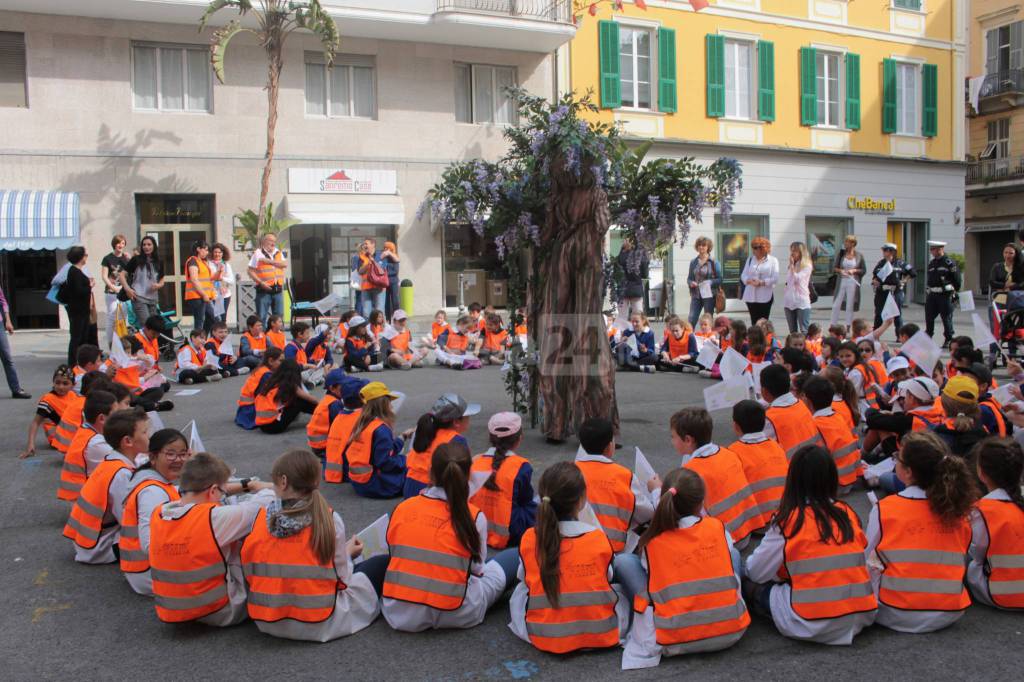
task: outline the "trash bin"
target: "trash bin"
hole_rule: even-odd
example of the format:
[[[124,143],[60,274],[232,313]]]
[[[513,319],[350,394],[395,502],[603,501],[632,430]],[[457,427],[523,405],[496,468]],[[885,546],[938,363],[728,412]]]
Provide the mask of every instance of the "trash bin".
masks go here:
[[[405,311],[408,314],[412,314],[414,299],[413,293],[414,293],[413,285],[410,279],[403,279],[400,284],[399,301],[401,309]]]

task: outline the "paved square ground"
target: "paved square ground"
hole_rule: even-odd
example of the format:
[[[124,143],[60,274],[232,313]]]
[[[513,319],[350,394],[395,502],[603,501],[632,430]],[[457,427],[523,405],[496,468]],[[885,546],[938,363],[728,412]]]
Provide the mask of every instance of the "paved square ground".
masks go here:
[[[0,630],[3,634],[4,679],[237,679],[288,676],[293,679],[434,680],[585,679],[665,679],[683,676],[719,679],[891,679],[897,675],[913,679],[1018,679],[1024,660],[1024,616],[973,606],[958,625],[934,635],[903,635],[878,627],[867,629],[851,647],[828,647],[783,639],[768,620],[756,618],[740,643],[724,653],[665,659],[659,668],[640,673],[621,672],[619,649],[560,658],[539,652],[510,634],[506,604],[497,604],[483,624],[473,630],[403,634],[392,631],[382,619],[356,636],[321,645],[280,640],[263,635],[250,622],[230,629],[164,625],[156,619],[151,601],[133,593],[115,565],[95,567],[74,564],[69,543],[60,534],[69,508],[54,497],[61,463],[57,452],[41,447],[35,459],[17,460],[35,401],[0,400],[0,423],[5,431],[0,459],[0,556],[4,587],[0,594]],[[279,437],[244,431],[232,424],[241,378],[202,387],[200,395],[174,399],[177,409],[163,415],[166,426],[181,427],[197,417],[206,448],[224,458],[239,473],[268,477],[272,460],[286,449],[305,446],[304,420]],[[678,464],[668,440],[668,416],[682,406],[702,404],[701,391],[709,382],[693,375],[619,374],[617,380],[624,446],[619,457],[631,467],[633,446],[639,446],[661,473]],[[486,416],[509,407],[498,367],[462,372],[434,367],[375,375],[410,396],[399,417],[399,429],[409,428],[440,392],[451,389],[483,405],[483,416],[474,420],[468,438],[475,452],[486,447]],[[25,387],[37,397],[46,391],[52,368],[61,361],[66,337],[56,334],[15,335],[16,362]],[[347,486],[325,485],[325,494],[353,533],[394,507],[395,502],[358,499]],[[520,452],[534,463],[536,484],[546,465],[573,456],[575,444],[550,447],[536,431],[529,431]],[[727,412],[716,413],[715,441],[726,445],[734,439]],[[860,491],[847,498],[865,519],[868,508],[865,495]]]

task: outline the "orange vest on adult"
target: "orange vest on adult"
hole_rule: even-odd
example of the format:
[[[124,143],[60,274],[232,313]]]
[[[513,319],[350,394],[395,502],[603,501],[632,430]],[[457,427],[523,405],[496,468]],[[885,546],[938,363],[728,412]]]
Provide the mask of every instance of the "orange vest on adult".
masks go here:
[[[76,394],[70,391],[63,396],[59,396],[54,393],[49,392],[40,398],[39,404],[48,408],[57,415],[57,421],[52,421],[48,419],[43,420],[42,426],[48,442],[50,446],[56,448],[57,436],[57,427],[71,397]]]
[[[510,535],[510,526],[512,514],[514,482],[522,466],[529,461],[513,453],[507,453],[495,475],[495,482],[499,489],[494,491],[483,486],[470,499],[486,516],[488,523],[488,534],[487,543],[491,548],[502,549],[508,546]],[[493,456],[477,455],[472,462],[471,473],[482,477],[488,475],[493,469]]]
[[[839,544],[840,533],[836,523],[832,521],[832,539],[828,542],[822,542],[816,518],[809,508],[795,511],[787,521],[783,530],[784,544],[784,563],[779,573],[792,582],[791,605],[797,615],[806,620],[830,619],[877,609],[877,601],[866,565],[865,554],[867,540],[856,514],[844,502],[836,502],[837,506],[847,515],[853,528],[853,537],[850,542]],[[802,517],[803,524],[794,534],[794,529]]]
[[[277,402],[278,388],[275,387],[264,393],[256,395],[254,399],[255,411],[255,423],[257,426],[271,424],[279,418],[283,406]]]
[[[372,462],[373,436],[377,428],[385,424],[381,419],[373,419],[347,447],[343,452],[343,457],[348,463],[348,472],[350,480],[356,483],[364,484],[370,481],[374,470]]]
[[[361,253],[359,255],[359,272],[361,284],[360,288],[365,291],[377,288],[377,287],[369,282],[369,269],[363,272],[363,268],[375,262],[373,258],[369,257]]]
[[[861,455],[857,436],[849,429],[843,417],[834,411],[830,416],[814,416],[813,420],[825,443],[825,447],[830,451],[838,469],[839,481],[840,486],[852,485],[862,473],[860,463]]]
[[[190,352],[191,358],[191,363],[195,366],[201,367],[204,365],[207,353],[205,349],[201,348],[197,350],[191,343],[187,343],[178,350],[180,351],[187,348]],[[176,370],[180,369],[180,366],[176,358],[175,367]]]
[[[191,256],[186,260],[185,267],[186,278],[188,278],[188,269],[193,265],[197,267],[198,273],[196,278],[200,287],[197,289],[191,279],[186,279],[185,295],[184,296],[185,300],[201,299],[200,291],[205,295],[206,299],[212,301],[216,296],[212,275],[212,271],[207,261],[199,258],[195,256]]]
[[[119,543],[120,553],[120,569],[126,573],[142,573],[150,569],[149,555],[147,550],[143,550],[139,533],[138,496],[145,488],[156,486],[164,490],[171,502],[181,499],[177,488],[173,485],[160,480],[152,479],[145,479],[137,484],[128,494],[124,501]]]
[[[159,337],[149,339],[144,331],[139,331],[134,336],[136,340],[142,347],[143,353],[153,358],[155,368],[159,369],[158,363],[160,358]],[[138,321],[139,325],[145,321]]]
[[[786,453],[787,459],[791,459],[797,450],[804,445],[821,444],[821,438],[814,424],[811,412],[804,403],[798,400],[791,405],[783,407],[767,407],[766,416],[775,430],[776,438]]]
[[[334,611],[338,592],[347,588],[338,578],[333,558],[326,562],[320,562],[312,548],[312,526],[307,526],[297,533],[283,538],[271,535],[267,527],[265,509],[261,509],[255,519],[251,531],[242,544],[240,555],[243,573],[248,586],[247,607],[250,618],[257,621],[272,622],[289,619],[307,623],[323,622],[331,617]]]
[[[670,332],[666,332],[665,337],[665,343],[671,359],[689,354],[689,342],[691,333],[684,331],[682,337],[678,339]]]
[[[779,443],[766,437],[763,441],[750,443],[739,440],[729,446],[729,450],[735,453],[739,459],[750,488],[766,525],[779,508],[788,470],[788,461]]]
[[[764,526],[765,522],[759,510],[757,501],[750,489],[738,456],[728,449],[720,447],[715,454],[703,457],[693,457],[683,466],[698,473],[704,481],[706,489],[705,506],[708,514],[722,521],[735,541],[739,541],[747,537],[754,531]]]
[[[267,339],[266,335],[256,337],[247,331],[242,336],[246,339],[251,350],[256,351],[265,352],[267,349]]]
[[[85,455],[85,451],[89,442],[97,433],[91,426],[84,424],[77,431],[67,452],[64,457],[57,494],[57,498],[72,502],[78,499],[82,487],[87,479],[87,465]]]
[[[261,365],[254,370],[247,378],[240,392],[240,396],[237,405],[241,407],[255,404],[255,392],[263,376],[269,373],[270,369],[266,365]]]
[[[988,590],[994,604],[1003,608],[1024,609],[1024,536],[1021,531],[1024,527],[1024,512],[1014,502],[994,499],[980,499],[976,505],[986,526],[989,537],[989,545],[986,557],[986,574],[988,582]]]
[[[149,556],[156,612],[161,621],[171,623],[192,621],[214,613],[229,603],[227,584],[227,566],[214,534],[212,524],[212,510],[218,505],[211,503],[194,504],[179,518],[165,521],[161,513],[162,505],[156,508],[151,519]]]
[[[66,453],[83,419],[83,412],[85,397],[75,393],[69,393],[68,398],[61,416],[61,420],[56,427],[54,447],[62,453]]]
[[[268,287],[279,286],[283,286],[284,282],[284,269],[276,267],[265,258],[261,258],[258,263],[255,269],[255,274],[258,281],[262,284]],[[283,254],[280,250],[276,250],[271,260],[283,266],[285,264]],[[261,250],[261,253],[265,256],[266,252]]]
[[[559,596],[557,608],[544,592],[537,556],[536,529],[530,528],[522,536],[519,553],[523,566],[524,580],[529,592],[525,616],[526,629],[531,642],[537,649],[552,653],[566,653],[587,648],[604,648],[616,646],[619,642],[619,626],[615,608],[618,598],[608,579],[608,572],[614,553],[605,534],[596,529],[575,537],[562,537],[559,553],[571,566],[572,570],[561,570],[559,576]]]
[[[95,547],[103,529],[103,520],[108,508],[109,489],[114,477],[121,469],[134,469],[119,458],[107,458],[92,473],[82,487],[79,496],[71,510],[68,520],[62,534],[84,549],[91,549]]]
[[[357,409],[351,412],[342,411],[336,415],[330,426],[326,442],[326,460],[324,476],[327,482],[336,483],[342,483],[344,470],[344,451],[350,435],[358,420],[361,410]]]
[[[414,355],[410,352],[411,340],[411,331],[407,328],[399,333],[389,341],[391,352],[399,354],[406,360],[410,360]]]
[[[327,446],[327,438],[330,426],[329,409],[332,404],[337,401],[336,397],[328,393],[324,397],[318,404],[307,425],[307,442],[310,449],[317,450],[324,450]]]
[[[444,428],[439,428],[426,451],[420,452],[413,449],[408,453],[406,462],[407,466],[407,477],[426,485],[430,484],[429,472],[433,453],[440,445],[447,443],[460,434],[455,430]]]
[[[881,538],[876,550],[884,565],[878,596],[880,603],[896,608],[908,610],[955,611],[966,609],[972,603],[964,585],[965,559],[972,533],[966,517],[952,525],[945,524],[931,509],[927,500],[891,495],[878,502],[878,514]]]
[[[696,649],[704,640],[731,635],[745,630],[750,622],[750,616],[738,592],[739,582],[734,570],[730,548],[722,522],[712,517],[705,517],[691,527],[668,530],[654,537],[645,547],[648,569],[647,589],[634,597],[634,610],[640,614],[653,604],[656,641],[663,646],[682,645],[684,653],[689,643]]]
[[[283,351],[287,343],[286,337],[283,331],[268,331],[264,333],[269,345],[280,349]]]
[[[383,588],[384,597],[428,606],[443,611],[457,611],[464,603],[471,567],[471,554],[460,542],[453,527],[447,501],[420,495],[403,500],[393,511],[386,535],[389,546],[390,557]],[[480,510],[469,503],[469,517],[475,520]]]
[[[451,330],[448,334],[445,346],[448,351],[459,351],[463,352],[468,348],[469,340],[468,335],[459,333],[455,330]]]
[[[619,552],[624,550],[631,521],[635,508],[635,496],[631,488],[632,471],[616,463],[577,459],[575,463],[582,473],[586,483],[588,503],[594,512],[614,551]]]

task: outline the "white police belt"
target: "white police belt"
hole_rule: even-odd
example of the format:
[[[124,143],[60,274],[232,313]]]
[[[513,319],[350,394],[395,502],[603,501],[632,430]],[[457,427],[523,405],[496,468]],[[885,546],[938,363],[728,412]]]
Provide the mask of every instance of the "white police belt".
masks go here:
[[[895,291],[899,289],[899,285],[882,285],[881,289],[885,291]]]
[[[939,287],[928,287],[927,290],[928,293],[949,293],[945,286]]]

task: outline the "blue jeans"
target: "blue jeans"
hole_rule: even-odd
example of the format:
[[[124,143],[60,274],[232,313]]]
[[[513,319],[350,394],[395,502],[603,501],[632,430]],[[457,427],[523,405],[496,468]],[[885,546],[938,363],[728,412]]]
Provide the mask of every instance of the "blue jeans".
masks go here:
[[[211,330],[213,325],[216,320],[212,302],[201,299],[191,299],[186,301],[188,309],[193,318],[193,329],[204,329],[208,335]]]
[[[624,590],[629,604],[633,604],[633,597],[637,594],[643,593],[647,588],[648,576],[642,565],[639,555],[631,554],[619,554],[613,558],[613,582],[619,583]]]
[[[17,393],[22,390],[20,384],[13,362],[10,344],[7,332],[0,328],[0,357],[8,385],[12,393]],[[1,313],[0,318],[6,318]]]
[[[904,490],[906,486],[897,476],[894,472],[889,472],[879,476],[879,484],[882,490],[889,494],[894,494]]]
[[[362,290],[358,292],[357,303],[357,308],[360,315],[366,319],[369,319],[371,313],[375,310],[385,311],[386,290],[382,288],[374,289]]]
[[[696,327],[700,316],[703,313],[714,314],[714,307],[715,301],[714,297],[705,299],[691,294],[691,301],[689,313],[689,320],[690,324]]]
[[[789,329],[789,333],[793,333],[798,332],[805,335],[810,324],[811,312],[811,308],[801,309],[796,309],[784,308],[786,318]]]
[[[255,300],[257,315],[263,324],[266,325],[268,316],[271,314],[283,316],[284,312],[283,293],[274,293],[267,291],[257,289]]]
[[[389,562],[389,555],[378,555],[354,564],[353,569],[353,573],[362,573],[368,577],[372,584],[378,597],[382,594],[385,577]]]
[[[488,563],[493,562],[499,565],[505,574],[505,590],[513,588],[517,582],[517,576],[519,561],[519,548],[511,547],[500,551],[488,560]]]

